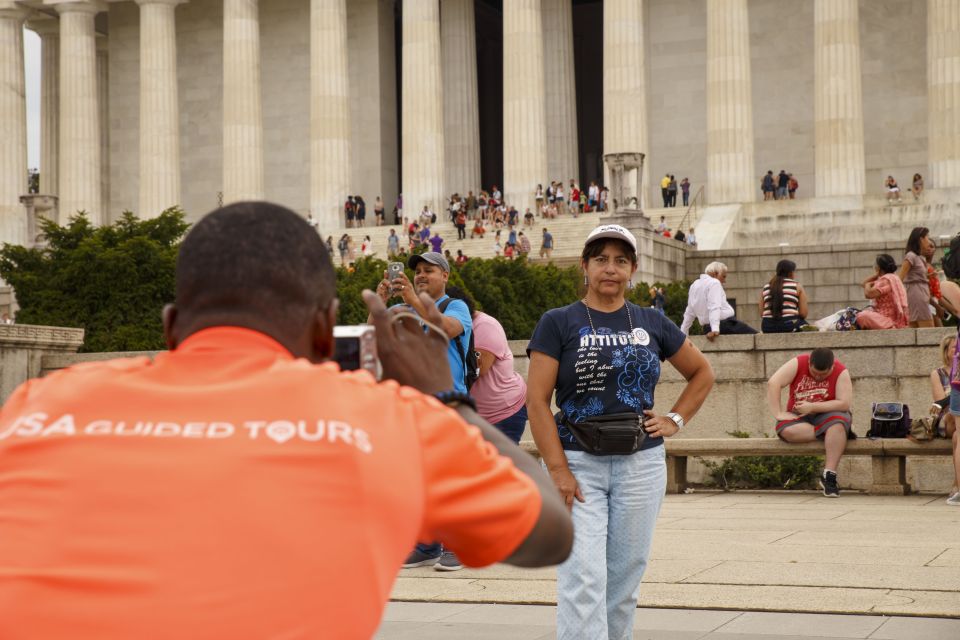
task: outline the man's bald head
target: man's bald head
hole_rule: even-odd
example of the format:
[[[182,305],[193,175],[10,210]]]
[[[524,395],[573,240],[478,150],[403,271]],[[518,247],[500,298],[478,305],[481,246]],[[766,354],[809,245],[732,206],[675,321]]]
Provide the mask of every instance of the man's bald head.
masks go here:
[[[335,298],[335,275],[330,258],[318,234],[300,216],[281,206],[264,202],[240,202],[214,211],[203,218],[191,229],[180,247],[176,272],[176,343],[194,332],[210,326],[241,326],[263,331],[287,346],[311,330],[318,312],[328,310]]]

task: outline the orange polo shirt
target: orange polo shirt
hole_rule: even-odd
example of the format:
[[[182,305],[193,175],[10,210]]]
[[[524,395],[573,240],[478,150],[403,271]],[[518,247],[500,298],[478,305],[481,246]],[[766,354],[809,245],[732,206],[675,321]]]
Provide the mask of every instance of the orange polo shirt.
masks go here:
[[[471,567],[507,558],[530,532],[542,507],[536,486],[452,410],[410,388],[387,382],[379,384],[366,372],[341,373],[335,364],[314,365],[295,358],[264,333],[222,326],[195,333],[176,350],[156,356],[79,365],[21,385],[0,411],[0,638],[142,639],[159,638],[369,638],[374,633],[400,565],[416,541],[441,540]]]

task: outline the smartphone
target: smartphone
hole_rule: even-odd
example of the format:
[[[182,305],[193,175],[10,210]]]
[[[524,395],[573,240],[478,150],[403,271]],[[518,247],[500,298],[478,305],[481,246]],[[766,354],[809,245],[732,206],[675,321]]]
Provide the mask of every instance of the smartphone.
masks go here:
[[[363,369],[368,371],[379,381],[382,372],[377,355],[375,329],[372,325],[363,324],[348,326],[335,326],[334,331],[335,344],[334,357],[342,370],[354,370]]]
[[[404,274],[404,264],[400,262],[391,262],[388,264],[387,277],[388,282],[392,283],[393,280]],[[391,295],[396,295],[396,290],[391,286]]]

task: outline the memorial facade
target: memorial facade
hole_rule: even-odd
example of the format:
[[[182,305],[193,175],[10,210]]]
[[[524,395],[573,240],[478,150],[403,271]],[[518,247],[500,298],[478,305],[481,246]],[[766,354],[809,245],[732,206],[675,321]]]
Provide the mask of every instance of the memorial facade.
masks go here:
[[[906,192],[915,173],[923,174],[928,188],[960,188],[960,2],[953,0],[344,0],[0,0],[0,240],[26,242],[26,217],[19,199],[27,190],[22,26],[37,31],[42,42],[41,193],[58,196],[61,220],[83,208],[95,222],[108,222],[127,209],[147,218],[177,204],[193,219],[221,203],[253,198],[273,199],[320,220],[321,229],[339,228],[346,195],[362,194],[372,219],[373,201],[380,195],[389,213],[402,190],[405,211],[441,210],[448,194],[498,186],[517,208],[532,206],[535,187],[551,180],[604,181],[603,156],[612,153],[645,153],[643,203],[659,203],[659,179],[666,173],[688,178],[711,205],[757,201],[762,174],[785,169],[799,178],[799,197],[880,194],[884,177],[894,175]]]

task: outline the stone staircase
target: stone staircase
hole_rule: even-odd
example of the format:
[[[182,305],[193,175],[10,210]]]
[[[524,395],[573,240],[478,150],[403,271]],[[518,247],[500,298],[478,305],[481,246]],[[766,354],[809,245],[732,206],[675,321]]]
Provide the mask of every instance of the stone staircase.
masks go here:
[[[584,240],[591,230],[600,223],[600,213],[588,213],[575,218],[570,215],[545,220],[538,217],[530,227],[520,224],[516,229],[518,233],[522,231],[530,239],[531,251],[528,259],[537,260],[541,243],[543,227],[548,228],[554,239],[553,260],[565,262],[578,258],[582,249]],[[449,249],[454,257],[460,249],[467,257],[494,258],[495,231],[491,224],[486,225],[487,232],[484,238],[470,239],[471,222],[467,222],[467,239],[458,240],[456,227],[448,220],[443,220],[438,216],[437,222],[431,226],[431,234],[438,233],[444,241],[444,250]],[[340,228],[322,235],[325,240],[327,235],[332,236],[335,253],[337,240],[345,233],[353,237],[358,256],[362,239],[368,234],[371,238],[375,257],[386,259],[387,238],[391,229],[395,230],[400,239],[401,248],[408,246],[405,229],[401,225],[379,226],[368,226],[361,228]],[[505,226],[501,231],[501,245],[505,244],[510,232]],[[334,263],[339,265],[339,255],[334,255]]]

